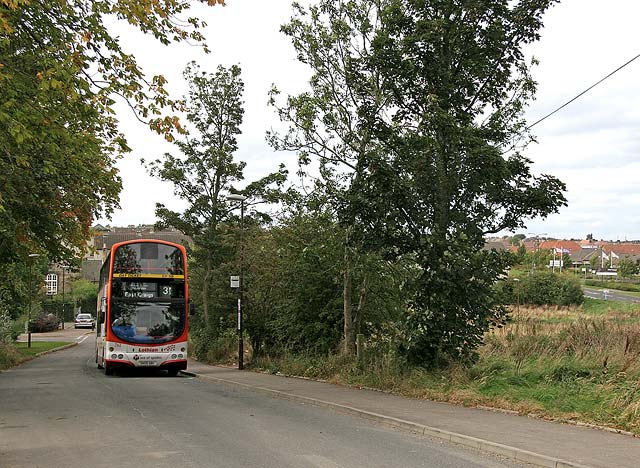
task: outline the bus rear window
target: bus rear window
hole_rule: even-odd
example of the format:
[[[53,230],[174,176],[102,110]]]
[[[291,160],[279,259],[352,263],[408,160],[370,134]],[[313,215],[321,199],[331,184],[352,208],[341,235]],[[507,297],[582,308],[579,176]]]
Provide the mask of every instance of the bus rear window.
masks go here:
[[[114,277],[132,277],[141,276],[164,277],[184,277],[184,260],[181,251],[177,248],[169,245],[150,242],[140,242],[131,244],[123,245],[117,248],[114,254],[114,262],[113,271]]]

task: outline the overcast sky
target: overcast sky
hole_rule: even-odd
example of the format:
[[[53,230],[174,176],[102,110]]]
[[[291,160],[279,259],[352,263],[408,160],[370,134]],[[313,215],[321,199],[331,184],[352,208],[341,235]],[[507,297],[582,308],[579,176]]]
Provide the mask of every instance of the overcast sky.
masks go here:
[[[555,175],[566,183],[569,206],[545,220],[530,220],[523,232],[562,238],[583,238],[591,232],[597,239],[625,240],[640,239],[640,185],[637,180],[640,173],[640,63],[638,59],[561,111],[533,128],[539,143],[530,145],[525,153],[533,162],[533,172]],[[247,162],[246,181],[254,180],[276,169],[280,161],[295,168],[295,155],[275,154],[265,142],[264,133],[278,120],[267,106],[267,92],[273,82],[285,93],[295,93],[305,89],[309,72],[295,60],[293,48],[278,28],[291,17],[290,1],[228,0],[227,7],[198,7],[193,11],[209,24],[205,34],[213,52],[207,56],[197,48],[184,45],[162,46],[138,33],[117,28],[126,48],[135,54],[147,74],[164,74],[177,97],[187,90],[181,72],[190,60],[197,60],[204,70],[213,71],[219,65],[240,64],[245,85],[245,115],[236,158]],[[564,0],[547,13],[541,41],[526,49],[541,62],[532,72],[538,83],[537,99],[527,111],[527,120],[532,123],[561,105],[630,59],[640,53],[639,29],[640,3],[635,0]],[[177,153],[173,147],[134,119],[123,105],[119,117],[133,151],[118,163],[124,186],[120,208],[110,220],[97,220],[103,224],[122,225],[155,223],[154,207],[157,201],[177,210],[183,205],[173,197],[171,186],[150,178],[140,164],[140,158],[154,159],[168,151]]]

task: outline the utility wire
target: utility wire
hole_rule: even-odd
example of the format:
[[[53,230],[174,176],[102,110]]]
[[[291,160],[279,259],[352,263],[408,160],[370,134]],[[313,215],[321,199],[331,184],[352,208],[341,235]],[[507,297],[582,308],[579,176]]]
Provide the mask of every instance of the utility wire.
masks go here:
[[[526,130],[528,130],[540,123],[570,104],[604,81],[628,65],[640,57],[640,53],[616,69],[582,92],[564,104],[535,122],[527,127]]]

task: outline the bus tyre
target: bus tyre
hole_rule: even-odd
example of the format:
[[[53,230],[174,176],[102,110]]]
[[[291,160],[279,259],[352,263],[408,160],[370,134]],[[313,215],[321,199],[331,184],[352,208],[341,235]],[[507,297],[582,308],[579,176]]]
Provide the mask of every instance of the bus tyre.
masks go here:
[[[105,363],[104,369],[105,375],[109,376],[112,375],[113,375],[114,371],[113,367],[108,365]]]
[[[174,377],[177,376],[178,372],[178,369],[168,369],[167,372],[170,377]]]

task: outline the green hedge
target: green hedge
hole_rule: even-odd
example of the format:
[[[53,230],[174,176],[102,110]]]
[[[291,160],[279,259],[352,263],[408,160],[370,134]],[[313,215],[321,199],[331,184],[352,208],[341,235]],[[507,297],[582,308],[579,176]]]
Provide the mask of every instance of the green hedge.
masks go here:
[[[536,272],[516,279],[511,278],[496,285],[500,302],[514,304],[518,302],[521,304],[542,305],[556,305],[561,306],[578,305],[584,303],[584,298],[582,290],[578,281],[574,278],[550,272]]]
[[[585,280],[585,286],[593,286],[619,290],[622,291],[636,292],[640,292],[640,284],[629,283],[623,282],[605,281],[595,280]]]

